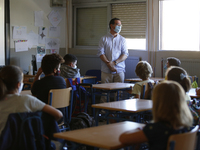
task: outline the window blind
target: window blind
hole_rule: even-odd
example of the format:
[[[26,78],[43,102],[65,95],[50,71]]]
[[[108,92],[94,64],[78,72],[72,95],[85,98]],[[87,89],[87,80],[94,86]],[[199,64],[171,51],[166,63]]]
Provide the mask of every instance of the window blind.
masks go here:
[[[146,2],[135,2],[133,3],[128,3],[112,4],[112,18],[116,18],[115,17],[120,19],[122,24],[122,29],[120,33],[120,34],[126,38],[146,39],[146,25],[147,21],[146,16]]]
[[[107,33],[107,7],[94,7],[92,8],[77,8],[76,27],[76,45],[79,46],[97,46],[101,37]]]

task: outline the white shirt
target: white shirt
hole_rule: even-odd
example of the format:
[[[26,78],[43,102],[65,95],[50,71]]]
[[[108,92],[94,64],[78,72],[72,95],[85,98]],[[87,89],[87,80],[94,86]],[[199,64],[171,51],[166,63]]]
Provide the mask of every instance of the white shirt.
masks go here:
[[[8,116],[12,113],[29,112],[41,111],[46,104],[41,101],[35,97],[34,97],[30,95],[24,95],[12,94],[8,94],[5,99],[0,101],[0,135],[6,124]]]
[[[103,36],[99,42],[99,44],[97,56],[102,56],[100,55],[104,54],[108,60],[109,61],[114,61],[118,59],[121,55],[126,54],[128,57],[128,51],[125,38],[119,34],[115,37],[109,32],[107,35]],[[125,61],[119,63],[115,66],[117,70],[117,74],[118,73],[123,72],[125,72]],[[107,66],[102,60],[101,62],[101,71],[102,71],[106,73],[115,74],[116,72],[111,72],[110,70]]]

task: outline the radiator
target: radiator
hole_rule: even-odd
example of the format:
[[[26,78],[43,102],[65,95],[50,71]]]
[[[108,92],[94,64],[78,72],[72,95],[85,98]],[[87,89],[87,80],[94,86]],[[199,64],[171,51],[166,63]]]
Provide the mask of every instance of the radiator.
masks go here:
[[[181,63],[181,66],[179,66],[186,70],[189,76],[198,76],[196,77],[200,78],[200,60],[198,59],[180,59]],[[161,64],[162,69],[161,67],[162,73],[162,77],[166,76],[165,75],[165,71],[164,66],[167,62],[167,59],[166,58],[162,58],[161,62],[162,66]]]

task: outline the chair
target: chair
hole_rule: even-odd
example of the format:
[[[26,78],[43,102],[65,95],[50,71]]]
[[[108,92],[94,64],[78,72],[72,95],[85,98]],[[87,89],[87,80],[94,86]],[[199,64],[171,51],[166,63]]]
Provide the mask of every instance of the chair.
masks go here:
[[[191,81],[192,84],[195,80],[198,84],[198,77],[196,76],[189,76],[189,77]]]
[[[171,135],[168,140],[167,149],[168,150],[195,150],[195,146],[196,142],[197,134],[199,127],[197,124],[194,129],[189,132],[185,133]]]
[[[88,76],[96,76],[97,78],[96,77],[96,82],[94,83],[99,83],[101,80],[101,70],[90,70],[86,71],[85,75]]]
[[[150,82],[144,83],[142,85],[142,91],[140,97],[142,99],[151,99],[151,96],[153,88],[157,83],[158,85],[158,81],[153,82],[155,83]]]
[[[51,139],[55,140],[57,139],[53,138],[53,133],[61,132],[60,131],[57,124],[57,123],[54,118],[50,115],[41,111],[37,111],[39,112],[35,112],[15,113],[9,114],[6,125],[1,134],[0,139],[0,148],[1,150],[6,149],[30,149],[28,150],[43,149],[50,150],[51,148]]]
[[[65,108],[64,123],[65,124],[60,124],[59,126],[61,131],[69,130],[69,124],[71,120],[72,109],[72,105],[71,105],[73,102],[73,91],[71,87],[64,89],[53,89],[49,91],[49,102],[48,100],[49,105],[50,105],[56,108]]]

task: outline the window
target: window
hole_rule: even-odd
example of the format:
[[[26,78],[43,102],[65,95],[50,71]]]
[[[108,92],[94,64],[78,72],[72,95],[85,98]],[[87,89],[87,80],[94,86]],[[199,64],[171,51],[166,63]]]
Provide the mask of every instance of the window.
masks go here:
[[[114,18],[115,17],[120,19],[122,23],[122,30],[120,34],[126,38],[127,44],[128,49],[146,49],[146,23],[147,25],[146,16],[146,2],[135,2],[133,3],[126,3],[116,4],[112,4],[112,18]]]
[[[126,38],[128,49],[137,49],[146,50],[146,32],[147,16],[146,1],[140,1],[142,2],[116,3],[116,2],[112,4],[112,2],[103,4],[98,4],[94,3],[94,5],[89,5],[90,7],[86,4],[80,6],[80,5],[75,6],[75,10],[74,12],[75,16],[74,29],[74,46],[79,48],[86,47],[88,48],[93,47],[97,47],[99,43],[100,38],[106,34],[109,30],[109,26],[108,26],[110,19],[115,17],[120,19],[122,23],[122,30],[120,34]]]
[[[101,37],[107,33],[107,26],[108,28],[107,19],[107,7],[95,7],[90,8],[77,8],[76,14],[77,12],[76,21],[76,40],[75,38],[76,44],[74,45],[79,46],[97,46]]]
[[[159,41],[159,49],[162,50],[184,50],[199,51],[200,49],[200,37],[200,29],[199,31],[200,25],[200,1],[198,0],[160,0],[159,5],[160,12],[159,17],[159,36],[160,34]]]

